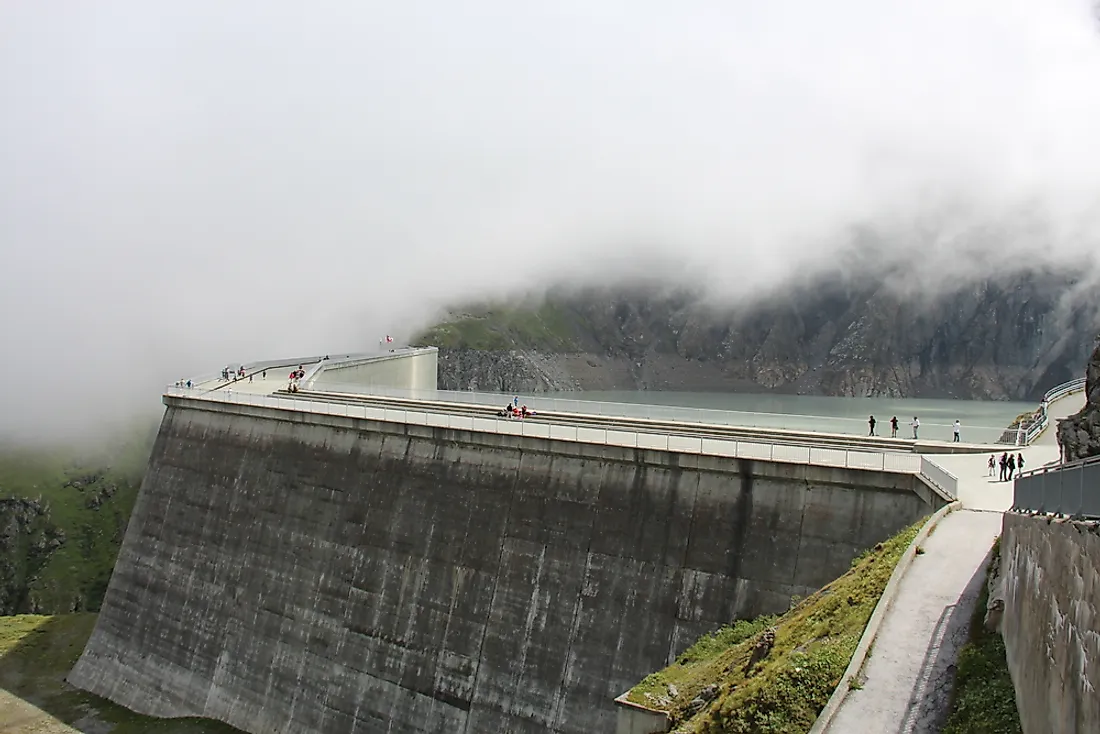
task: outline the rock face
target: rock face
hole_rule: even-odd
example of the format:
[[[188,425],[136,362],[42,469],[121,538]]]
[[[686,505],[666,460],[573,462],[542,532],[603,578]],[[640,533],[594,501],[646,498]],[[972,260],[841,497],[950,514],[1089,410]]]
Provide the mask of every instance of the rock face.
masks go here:
[[[1048,273],[1035,273],[970,285],[932,298],[876,284],[835,279],[791,290],[769,302],[734,308],[714,308],[692,294],[613,291],[551,294],[522,321],[510,309],[506,324],[498,312],[465,313],[423,333],[418,343],[440,346],[440,388],[518,391],[629,389],[775,392],[851,396],[938,397],[1035,400],[1051,386],[1073,378],[1086,356],[1088,339],[1098,326],[1090,309],[1070,305],[1071,279]]]
[[[51,520],[49,507],[39,499],[12,497],[0,499],[0,616],[37,611],[30,597],[29,586],[35,575],[45,564],[49,558],[65,541],[65,533]]]
[[[1086,405],[1076,414],[1059,421],[1057,437],[1065,461],[1073,461],[1100,455],[1100,345],[1099,343],[1088,361],[1086,372]]]

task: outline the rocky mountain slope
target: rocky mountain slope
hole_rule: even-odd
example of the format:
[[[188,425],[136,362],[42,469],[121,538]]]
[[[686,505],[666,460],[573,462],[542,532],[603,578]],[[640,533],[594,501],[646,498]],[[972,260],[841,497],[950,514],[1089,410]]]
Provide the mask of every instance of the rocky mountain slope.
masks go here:
[[[1076,414],[1060,421],[1057,428],[1057,437],[1065,461],[1073,461],[1100,455],[1100,343],[1098,343],[1086,365],[1086,405]]]
[[[1075,377],[1097,327],[1095,308],[1070,297],[1076,281],[1070,275],[1048,272],[1031,272],[955,287],[941,294],[907,293],[871,279],[823,278],[789,289],[767,301],[734,307],[715,307],[688,290],[624,289],[613,290],[553,291],[537,304],[484,305],[454,311],[445,321],[422,332],[414,343],[440,346],[440,388],[530,392],[564,390],[627,389],[776,392],[852,396],[943,397],[1034,400],[1052,385]]]
[[[110,449],[36,448],[0,446],[0,615],[98,610],[103,597],[139,487],[152,441],[151,429],[143,428],[131,436],[120,437]]]

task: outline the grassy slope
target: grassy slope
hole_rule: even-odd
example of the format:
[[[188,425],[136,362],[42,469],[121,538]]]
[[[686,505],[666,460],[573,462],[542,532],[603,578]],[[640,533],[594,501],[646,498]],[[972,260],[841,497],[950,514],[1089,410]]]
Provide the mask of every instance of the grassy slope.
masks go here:
[[[66,536],[62,545],[41,562],[27,553],[25,537],[10,560],[19,570],[13,583],[20,587],[22,597],[13,608],[0,611],[61,613],[77,610],[97,610],[102,600],[140,484],[153,436],[151,428],[143,427],[121,438],[113,448],[78,451],[70,449],[8,450],[0,453],[0,497],[21,497],[41,500],[49,510],[42,520],[60,528]],[[65,485],[73,479],[83,481],[83,489]],[[99,507],[89,506],[94,496],[99,498]]]
[[[64,678],[79,656],[94,626],[96,615],[88,613],[53,616],[24,616],[0,617],[0,686],[17,696],[32,703],[66,723],[79,725],[82,730],[120,734],[142,734],[148,732],[160,732],[164,734],[228,734],[239,731],[222,723],[199,719],[181,719],[165,720],[142,716],[90,694],[73,689],[64,683]],[[4,712],[0,711],[0,730],[4,723]]]
[[[969,643],[962,648],[959,657],[951,712],[942,734],[1021,734],[1022,726],[1016,705],[1014,687],[1008,670],[1004,640],[999,632],[985,629],[984,618],[988,597],[988,586],[983,584],[971,623]],[[999,566],[1000,544],[1000,538],[994,543],[991,571]]]
[[[631,701],[670,712],[678,732],[788,733],[808,731],[842,677],[866,625],[896,565],[922,523],[917,523],[853,561],[852,570],[812,595],[775,621],[777,639],[769,655],[746,674],[745,668],[760,631],[774,622],[770,619],[741,622],[700,640],[669,667],[649,676],[628,693]],[[687,704],[710,684],[718,684],[720,693],[706,706],[692,716]]]
[[[413,344],[435,346],[445,348],[466,348],[491,351],[529,348],[553,352],[566,352],[578,349],[569,315],[561,307],[548,303],[536,306],[516,306],[494,305],[474,308],[427,329],[413,340]]]

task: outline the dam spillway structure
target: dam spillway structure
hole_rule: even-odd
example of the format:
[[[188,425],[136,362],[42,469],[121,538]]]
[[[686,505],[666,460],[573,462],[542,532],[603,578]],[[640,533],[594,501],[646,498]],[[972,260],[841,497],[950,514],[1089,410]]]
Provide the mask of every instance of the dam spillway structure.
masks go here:
[[[700,635],[738,618],[786,610],[793,597],[807,595],[847,570],[853,557],[952,499],[923,473],[920,455],[777,444],[737,435],[733,428],[657,430],[550,414],[512,421],[470,406],[378,396],[386,388],[434,388],[435,350],[404,350],[375,356],[320,359],[309,365],[299,393],[256,382],[167,390],[163,421],[95,630],[68,680],[76,686],[153,717],[212,717],[254,734],[316,732],[549,732],[575,734],[614,730],[614,697],[671,661]],[[349,380],[368,387],[362,394],[334,390]]]

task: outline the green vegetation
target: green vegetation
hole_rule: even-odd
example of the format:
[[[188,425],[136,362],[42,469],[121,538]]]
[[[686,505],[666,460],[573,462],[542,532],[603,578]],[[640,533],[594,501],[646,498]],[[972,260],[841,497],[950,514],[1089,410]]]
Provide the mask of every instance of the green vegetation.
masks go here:
[[[923,521],[908,528],[854,560],[850,571],[798,604],[781,617],[738,622],[696,642],[673,665],[647,677],[627,694],[630,701],[669,712],[678,733],[789,734],[808,731],[840,681],[869,619],[900,557],[915,537]],[[769,628],[775,630],[774,644],[767,655],[750,667],[750,659],[757,644]]]
[[[497,305],[477,307],[427,329],[413,340],[413,345],[428,345],[446,348],[465,348],[483,350],[537,349],[552,352],[567,352],[578,348],[569,316],[561,307],[545,302],[537,306],[513,306]]]
[[[0,617],[0,687],[68,724],[79,722],[81,730],[117,734],[142,734],[149,732],[168,734],[228,734],[239,731],[222,723],[201,719],[180,719],[164,720],[140,715],[93,695],[75,689],[64,683],[64,678],[75,663],[94,627],[96,616],[87,612],[56,616],[29,616]],[[5,730],[5,711],[0,711],[0,730]]]
[[[1004,641],[1000,632],[987,630],[983,624],[988,598],[988,585],[984,583],[971,621],[969,642],[960,650],[951,712],[943,730],[943,734],[1007,734],[1022,733],[1022,728],[1016,704],[1013,684],[1008,671]],[[999,566],[1000,538],[994,542],[990,574]]]
[[[136,497],[152,443],[153,432],[145,427],[118,438],[113,448],[79,449],[6,449],[0,452],[0,614],[25,613],[61,613],[99,609]]]

